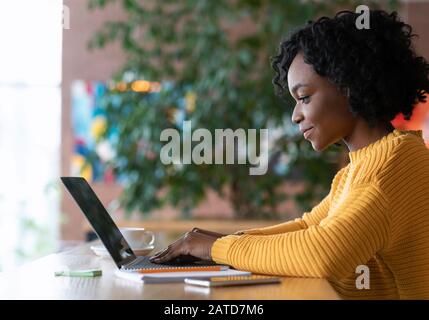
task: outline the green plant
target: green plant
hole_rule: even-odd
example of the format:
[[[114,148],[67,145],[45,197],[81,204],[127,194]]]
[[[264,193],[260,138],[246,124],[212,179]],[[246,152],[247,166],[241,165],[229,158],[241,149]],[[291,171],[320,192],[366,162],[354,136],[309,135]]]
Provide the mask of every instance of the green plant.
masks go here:
[[[238,217],[257,218],[276,218],[277,205],[288,197],[279,187],[287,180],[300,180],[306,182],[305,192],[294,196],[302,210],[308,210],[327,193],[334,174],[339,150],[334,147],[317,154],[308,142],[303,140],[296,127],[290,120],[293,103],[290,97],[283,101],[275,96],[271,80],[273,76],[269,58],[275,54],[281,39],[293,28],[321,15],[332,15],[339,7],[353,9],[362,2],[354,1],[230,1],[185,0],[179,1],[89,0],[90,9],[103,8],[110,3],[116,2],[122,4],[126,19],[108,22],[92,38],[89,48],[103,48],[110,42],[119,41],[128,58],[125,66],[113,77],[113,81],[129,83],[139,79],[162,82],[161,92],[155,93],[141,93],[130,90],[110,90],[103,99],[108,121],[106,136],[116,133],[114,166],[117,173],[126,176],[127,182],[121,203],[130,211],[137,209],[145,214],[168,203],[180,207],[187,213],[204,198],[208,187],[229,199]],[[276,134],[270,146],[269,172],[261,176],[249,176],[249,165],[162,165],[158,155],[164,143],[160,141],[160,132],[167,127],[181,129],[181,122],[176,120],[192,120],[192,128],[206,128],[212,132],[217,128],[269,129]]]

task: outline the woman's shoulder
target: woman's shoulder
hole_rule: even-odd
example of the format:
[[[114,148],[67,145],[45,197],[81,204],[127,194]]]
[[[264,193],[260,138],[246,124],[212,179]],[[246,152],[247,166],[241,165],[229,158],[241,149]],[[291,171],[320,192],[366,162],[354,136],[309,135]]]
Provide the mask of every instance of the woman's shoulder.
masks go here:
[[[380,178],[394,176],[397,178],[405,178],[413,176],[424,175],[429,177],[429,150],[423,138],[422,130],[402,130],[400,135],[397,136],[393,142],[391,150],[387,155],[385,163],[380,168],[378,175]]]
[[[421,130],[396,130],[372,145],[360,160],[349,164],[337,172],[334,178],[334,184],[340,184],[344,177],[349,176],[352,184],[357,185],[370,183],[370,184],[387,176],[400,175],[405,171],[412,173],[418,167],[425,166],[425,174],[429,175],[429,149],[426,147]]]
[[[385,165],[397,165],[401,163],[411,166],[415,165],[422,158],[429,158],[429,151],[423,138],[422,130],[402,130],[393,142],[393,144],[387,160]]]

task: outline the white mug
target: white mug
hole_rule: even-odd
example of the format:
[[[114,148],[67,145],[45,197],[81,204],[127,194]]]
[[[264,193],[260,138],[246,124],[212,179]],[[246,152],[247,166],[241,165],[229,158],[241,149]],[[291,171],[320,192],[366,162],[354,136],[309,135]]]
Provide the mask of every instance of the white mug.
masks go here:
[[[144,228],[120,228],[120,230],[125,239],[133,250],[133,248],[139,249],[137,248],[144,248],[149,247],[153,245],[155,241],[155,237],[153,233],[154,232],[149,231]]]

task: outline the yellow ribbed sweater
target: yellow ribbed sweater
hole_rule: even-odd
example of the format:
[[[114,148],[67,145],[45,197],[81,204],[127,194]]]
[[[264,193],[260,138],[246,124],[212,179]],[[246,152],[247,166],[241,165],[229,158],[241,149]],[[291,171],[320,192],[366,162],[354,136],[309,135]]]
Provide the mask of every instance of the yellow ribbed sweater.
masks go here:
[[[212,259],[218,263],[227,264],[236,268],[262,274],[302,277],[326,277],[343,298],[402,299],[429,299],[429,151],[426,147],[422,135],[422,131],[396,130],[365,147],[349,153],[350,163],[335,175],[328,195],[309,212],[304,213],[301,218],[265,228],[244,230],[242,235],[231,235],[217,239],[211,250]],[[356,289],[356,279],[361,273],[355,273],[358,265],[368,265],[370,272],[370,289]]]

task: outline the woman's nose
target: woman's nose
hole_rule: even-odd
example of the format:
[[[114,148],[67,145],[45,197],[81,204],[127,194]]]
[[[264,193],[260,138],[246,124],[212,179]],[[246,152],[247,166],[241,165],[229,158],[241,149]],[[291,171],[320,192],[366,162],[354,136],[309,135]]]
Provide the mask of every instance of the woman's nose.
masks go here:
[[[298,106],[295,106],[295,107],[292,114],[291,119],[293,123],[298,124],[302,121],[302,115],[301,111],[300,111]]]

